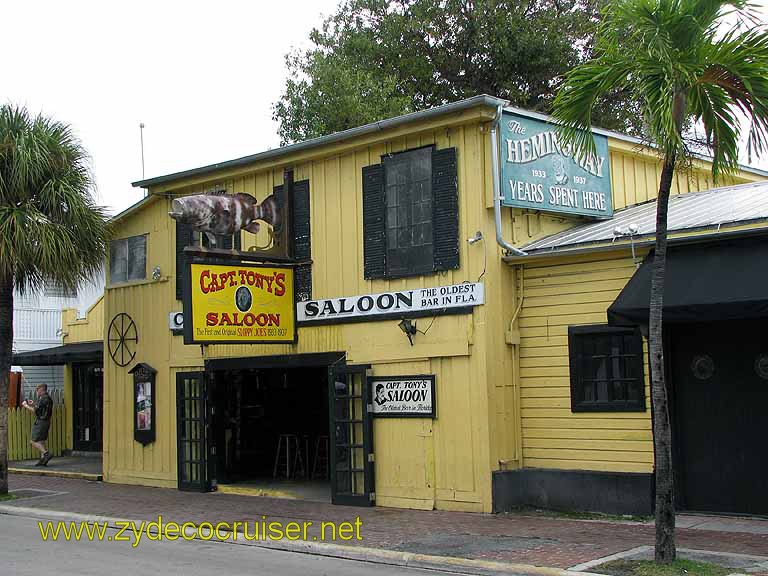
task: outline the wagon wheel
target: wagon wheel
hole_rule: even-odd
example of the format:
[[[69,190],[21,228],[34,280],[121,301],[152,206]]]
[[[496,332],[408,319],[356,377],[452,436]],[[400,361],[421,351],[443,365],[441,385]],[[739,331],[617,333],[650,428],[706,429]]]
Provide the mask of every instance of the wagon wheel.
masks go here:
[[[136,348],[138,340],[138,334],[136,325],[130,316],[124,313],[119,313],[114,317],[110,323],[108,331],[108,345],[110,356],[117,365],[122,367],[128,365],[134,358],[136,354]]]

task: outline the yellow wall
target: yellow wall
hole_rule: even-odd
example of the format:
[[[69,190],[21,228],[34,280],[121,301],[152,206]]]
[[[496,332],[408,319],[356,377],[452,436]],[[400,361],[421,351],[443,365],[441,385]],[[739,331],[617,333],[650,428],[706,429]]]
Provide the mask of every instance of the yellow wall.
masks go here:
[[[524,298],[519,321],[521,341],[520,348],[523,449],[525,467],[602,470],[629,472],[651,472],[653,463],[648,366],[645,357],[646,395],[646,412],[571,413],[568,341],[568,326],[585,324],[606,324],[606,311],[636,270],[635,263],[626,253],[609,253],[590,257],[550,259],[523,265]]]
[[[412,347],[393,321],[300,328],[296,345],[211,345],[205,349],[205,359],[322,352],[345,352],[347,364],[372,364],[374,375],[435,373],[437,419],[378,419],[374,426],[377,505],[491,511],[491,471],[526,466],[648,471],[651,465],[649,415],[585,416],[570,414],[567,357],[567,324],[605,322],[605,309],[635,269],[625,257],[558,267],[552,264],[527,264],[523,276],[502,262],[494,228],[489,130],[495,109],[477,109],[227,170],[158,186],[150,191],[154,196],[115,224],[118,238],[147,233],[147,278],[155,266],[161,267],[162,278],[106,287],[104,325],[123,311],[135,320],[139,333],[136,360],[157,368],[156,441],[144,447],[133,440],[133,403],[130,370],[105,359],[104,438],[104,474],[107,481],[176,487],[175,374],[202,369],[204,359],[199,346],[184,346],[182,336],[173,336],[168,327],[168,313],[183,310],[175,295],[175,222],[168,217],[170,194],[193,194],[224,187],[231,193],[246,192],[262,201],[281,181],[284,167],[293,166],[296,180],[310,179],[313,299],[436,286],[483,279],[487,303],[465,316],[438,316],[427,335],[417,334]],[[436,275],[398,280],[367,280],[363,279],[362,167],[380,162],[380,155],[430,144],[457,148],[461,269]],[[520,245],[584,221],[534,214],[504,208],[503,234]],[[621,184],[614,173],[614,206],[654,197],[656,187],[645,159],[632,168],[632,158],[623,158]],[[518,347],[513,319],[521,303],[519,285],[525,284],[518,320],[522,342]],[[612,143],[613,167],[627,151]],[[470,246],[465,240],[480,230],[486,240]],[[641,166],[648,179],[625,176]],[[243,246],[253,245],[253,236],[243,233]],[[417,324],[423,331],[431,319],[418,319]]]
[[[77,319],[77,308],[70,308],[62,310],[62,338],[64,344],[83,342],[93,342],[103,339],[104,305],[102,296],[87,310],[85,318]],[[73,384],[72,365],[67,363],[64,367],[64,419],[66,423],[64,427],[64,449],[73,450]]]
[[[103,295],[87,310],[85,318],[77,319],[77,308],[71,308],[62,310],[62,324],[63,342],[66,344],[81,342],[91,342],[103,339],[104,321],[104,300]]]
[[[489,344],[488,332],[504,331],[502,314],[487,314],[490,305],[476,308],[472,315],[438,317],[426,336],[418,333],[412,348],[394,321],[301,328],[297,345],[268,345],[208,346],[205,358],[339,351],[347,353],[347,364],[373,363],[374,374],[435,373],[437,377],[437,420],[377,420],[375,424],[376,488],[378,504],[412,507],[490,510],[490,471],[497,460],[517,458],[509,426],[512,397],[488,375],[488,361],[499,368],[496,378],[504,378],[511,360],[510,350],[502,343]],[[346,143],[331,150],[320,150],[314,159],[296,162],[286,157],[285,163],[295,166],[295,180],[310,179],[313,275],[313,297],[318,298],[443,285],[478,279],[485,269],[486,299],[498,310],[507,308],[501,282],[512,273],[500,261],[497,246],[490,241],[471,246],[461,241],[461,269],[437,275],[393,281],[363,279],[362,199],[361,168],[380,161],[380,155],[429,144],[458,148],[460,204],[460,238],[468,238],[481,229],[487,238],[494,238],[492,214],[480,203],[471,201],[491,185],[489,171],[477,168],[490,165],[487,123],[493,111],[430,122],[404,138],[381,134],[376,142]],[[133,441],[130,379],[127,369],[105,362],[105,476],[106,480],[176,486],[175,372],[200,369],[203,360],[199,346],[184,346],[182,336],[172,336],[167,325],[168,312],[182,310],[175,298],[175,224],[168,216],[169,200],[161,197],[118,224],[118,238],[148,233],[147,272],[159,264],[165,278],[106,288],[106,323],[119,312],[127,312],[137,323],[139,334],[137,361],[146,362],[158,369],[157,441],[145,447]],[[283,165],[254,166],[243,173],[178,187],[186,193],[200,193],[215,186],[264,198],[282,181]],[[500,437],[510,437],[504,443],[490,443],[491,429]],[[417,321],[422,330],[430,319]],[[253,239],[243,234],[244,247]]]

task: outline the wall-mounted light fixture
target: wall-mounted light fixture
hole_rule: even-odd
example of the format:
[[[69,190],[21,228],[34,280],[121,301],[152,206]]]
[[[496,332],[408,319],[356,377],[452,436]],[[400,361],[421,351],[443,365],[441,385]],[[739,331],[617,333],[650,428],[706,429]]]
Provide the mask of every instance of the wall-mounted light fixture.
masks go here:
[[[477,231],[473,237],[467,239],[467,242],[471,245],[476,243],[482,240],[483,236],[481,231]]]
[[[413,345],[413,335],[417,333],[416,323],[406,318],[404,318],[399,322],[398,326],[407,336],[412,347]]]

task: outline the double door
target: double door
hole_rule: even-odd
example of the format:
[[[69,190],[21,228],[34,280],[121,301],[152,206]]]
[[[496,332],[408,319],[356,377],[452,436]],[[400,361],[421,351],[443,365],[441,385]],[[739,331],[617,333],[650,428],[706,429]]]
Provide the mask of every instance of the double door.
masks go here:
[[[330,473],[332,503],[370,507],[375,502],[373,444],[370,398],[367,367],[341,365],[328,368],[329,379]],[[217,419],[210,374],[203,372],[185,372],[176,375],[178,484],[179,490],[198,491],[210,491],[216,485],[216,426],[221,424]]]

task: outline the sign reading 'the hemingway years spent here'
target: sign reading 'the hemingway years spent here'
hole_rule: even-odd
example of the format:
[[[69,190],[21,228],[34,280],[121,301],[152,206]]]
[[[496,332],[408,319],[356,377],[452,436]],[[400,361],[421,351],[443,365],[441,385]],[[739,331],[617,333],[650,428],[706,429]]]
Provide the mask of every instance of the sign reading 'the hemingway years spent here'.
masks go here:
[[[184,344],[203,343],[283,343],[296,341],[293,269],[289,267],[269,266],[258,266],[247,264],[223,265],[192,262],[189,266],[189,290],[185,291],[184,312]]]
[[[520,208],[605,218],[613,215],[608,146],[607,137],[594,134],[596,153],[584,155],[575,152],[571,147],[561,144],[556,125],[544,121],[504,111],[502,119],[502,137],[501,152],[504,205]]]

